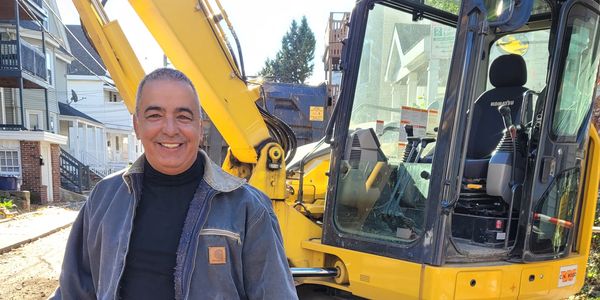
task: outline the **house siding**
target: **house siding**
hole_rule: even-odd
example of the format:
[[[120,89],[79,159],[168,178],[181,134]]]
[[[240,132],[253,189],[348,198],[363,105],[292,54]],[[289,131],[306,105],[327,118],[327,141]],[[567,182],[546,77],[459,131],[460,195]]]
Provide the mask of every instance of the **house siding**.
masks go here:
[[[54,91],[56,100],[61,102],[66,103],[71,96],[70,92],[67,88],[67,81],[66,77],[67,71],[67,65],[63,60],[55,59],[55,89]],[[58,103],[54,101],[50,107],[49,111],[59,113]]]
[[[4,97],[4,107],[6,118],[4,122],[4,124],[16,124],[14,101],[13,89],[4,87],[2,92]]]
[[[46,129],[46,109],[44,93],[44,89],[23,89],[23,99],[25,111],[24,110],[25,120],[27,120],[27,114],[28,110],[34,110],[42,112],[41,128]],[[14,106],[17,117],[17,119],[20,119],[20,105],[19,90],[14,88],[15,102],[15,106]],[[52,89],[48,89],[48,100],[49,104],[56,101],[56,96]],[[25,127],[29,125],[24,122]]]

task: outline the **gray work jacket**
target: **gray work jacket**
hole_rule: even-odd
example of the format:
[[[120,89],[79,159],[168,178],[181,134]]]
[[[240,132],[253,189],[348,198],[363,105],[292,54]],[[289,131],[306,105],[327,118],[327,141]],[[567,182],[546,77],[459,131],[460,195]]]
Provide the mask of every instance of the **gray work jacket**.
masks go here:
[[[203,179],[199,185],[190,204],[178,247],[174,282],[176,299],[298,299],[284,251],[280,230],[269,198],[242,180],[226,173],[209,159],[205,152],[200,151],[205,166]],[[67,244],[58,288],[51,299],[117,299],[120,281],[125,265],[136,207],[140,200],[145,156],[141,156],[127,171],[111,175],[99,182],[93,190],[74,223]],[[165,198],[165,205],[172,200]]]

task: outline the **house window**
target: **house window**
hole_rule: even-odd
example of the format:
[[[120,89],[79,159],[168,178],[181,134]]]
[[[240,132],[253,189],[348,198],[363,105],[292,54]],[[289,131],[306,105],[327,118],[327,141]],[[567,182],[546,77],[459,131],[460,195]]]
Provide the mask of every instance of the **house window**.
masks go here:
[[[53,80],[54,62],[52,53],[47,51],[46,54],[46,58],[47,76],[47,80],[49,84],[49,85],[53,86]]]
[[[119,138],[117,135],[115,138],[115,150],[118,151],[119,151]]]
[[[54,133],[58,133],[57,132],[55,124],[55,117],[54,115],[50,115],[50,120],[49,124],[50,126],[49,130]]]
[[[28,129],[31,130],[37,130],[42,129],[41,122],[42,124],[42,117],[41,113],[35,112],[28,114]]]
[[[20,176],[20,169],[19,152],[16,150],[0,150],[0,173],[3,175],[11,175]]]
[[[117,94],[118,93],[109,92],[109,102],[119,102],[119,100]]]

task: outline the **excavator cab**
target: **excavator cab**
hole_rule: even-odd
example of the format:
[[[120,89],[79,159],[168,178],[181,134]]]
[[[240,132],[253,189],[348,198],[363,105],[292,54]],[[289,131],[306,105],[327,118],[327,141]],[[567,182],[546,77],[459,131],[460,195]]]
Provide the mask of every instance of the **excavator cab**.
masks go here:
[[[597,187],[597,167],[590,164],[597,159],[597,134],[589,125],[600,59],[600,3],[587,0],[551,1],[421,1],[398,0],[394,1],[359,1],[351,17],[350,30],[342,60],[344,74],[332,142],[331,172],[323,224],[322,244],[372,255],[372,269],[348,271],[348,285],[362,291],[362,285],[384,287],[374,294],[364,293],[358,295],[373,296],[484,298],[544,296],[552,298],[573,294],[583,284],[593,211],[590,206]],[[452,282],[440,288],[425,279],[443,278]],[[356,259],[337,255],[346,267],[355,263]],[[401,290],[391,282],[406,282]],[[385,264],[383,258],[393,259],[396,263]],[[564,271],[580,276],[563,277]]]

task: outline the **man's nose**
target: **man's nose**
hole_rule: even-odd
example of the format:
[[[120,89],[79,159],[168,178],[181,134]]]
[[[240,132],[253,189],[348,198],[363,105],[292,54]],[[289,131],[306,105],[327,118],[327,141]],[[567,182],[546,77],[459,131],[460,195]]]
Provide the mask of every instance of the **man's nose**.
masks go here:
[[[162,129],[163,133],[169,135],[173,135],[177,134],[179,130],[177,124],[176,120],[175,118],[167,117],[165,120],[165,121],[164,125]]]

